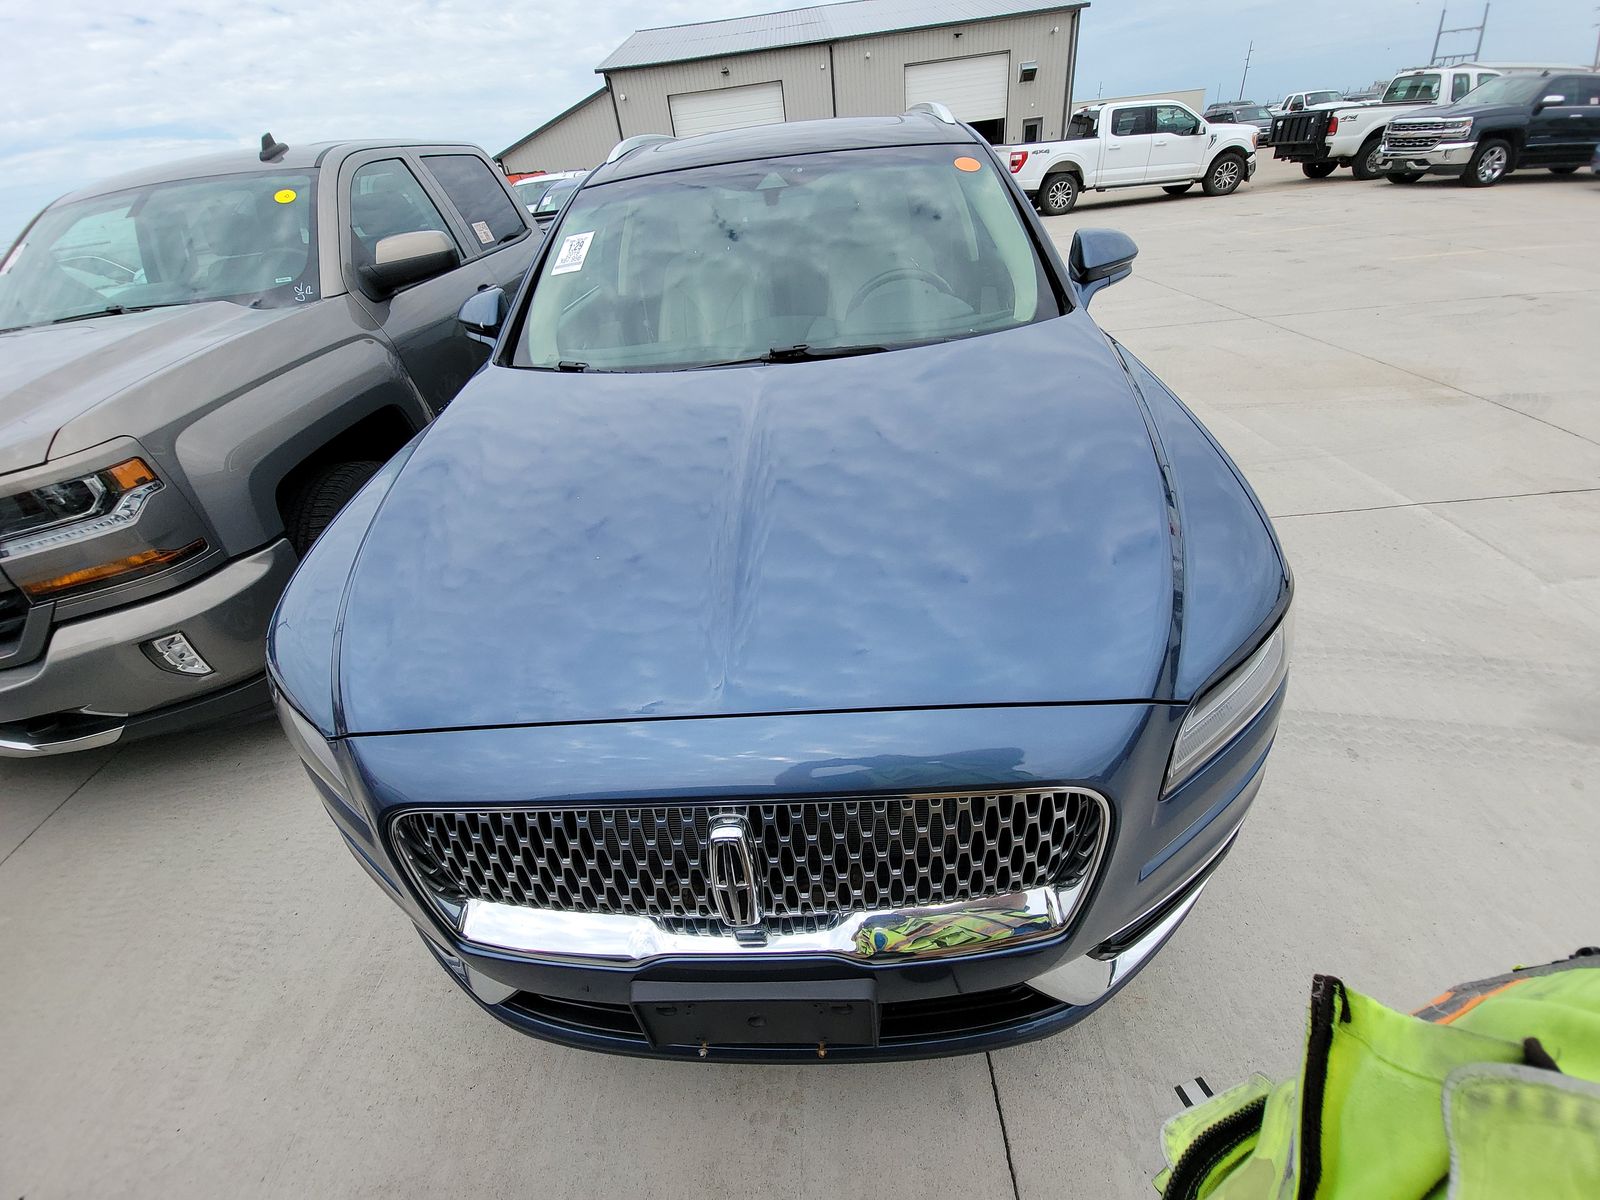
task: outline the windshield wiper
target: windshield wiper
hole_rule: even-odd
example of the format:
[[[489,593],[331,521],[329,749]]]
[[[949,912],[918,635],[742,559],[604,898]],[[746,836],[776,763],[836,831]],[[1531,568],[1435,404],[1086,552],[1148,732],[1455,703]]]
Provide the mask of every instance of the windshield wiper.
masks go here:
[[[753,357],[700,364],[690,368],[696,370],[757,364],[807,361],[863,355],[888,351],[889,347],[878,345],[867,345],[824,347],[814,347],[804,343],[772,348],[765,354]]]
[[[126,306],[118,304],[111,304],[101,309],[52,319],[49,324],[60,324],[108,316],[147,311],[157,308],[179,306],[184,302],[135,306]]]
[[[815,347],[802,343],[789,346],[772,348],[757,361],[774,362],[804,361],[863,355],[887,351],[887,347],[879,345],[868,345]]]

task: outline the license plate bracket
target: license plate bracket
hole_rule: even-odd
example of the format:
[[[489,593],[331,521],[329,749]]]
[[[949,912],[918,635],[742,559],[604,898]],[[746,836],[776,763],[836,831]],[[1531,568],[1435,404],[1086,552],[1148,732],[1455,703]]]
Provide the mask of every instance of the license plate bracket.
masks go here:
[[[872,980],[822,980],[775,983],[695,983],[638,981],[631,986],[631,1002],[642,1027],[655,1047],[687,1047],[745,1045],[844,1046],[876,1046],[878,1039],[878,1007]]]

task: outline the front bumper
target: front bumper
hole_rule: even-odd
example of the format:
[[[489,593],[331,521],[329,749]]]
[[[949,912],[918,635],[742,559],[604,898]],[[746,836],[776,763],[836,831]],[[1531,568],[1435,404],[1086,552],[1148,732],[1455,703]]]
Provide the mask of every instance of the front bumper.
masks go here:
[[[650,1039],[638,1015],[638,988],[660,985],[781,990],[821,984],[870,989],[879,1024],[870,1042],[828,1046],[827,1061],[918,1058],[979,1051],[1045,1036],[1079,1020],[1125,984],[1177,927],[1236,834],[1258,789],[1282,704],[1281,692],[1239,737],[1176,793],[1157,799],[1181,707],[1127,705],[860,713],[352,737],[334,744],[348,796],[312,779],[356,859],[416,924],[437,959],[493,1016],[531,1035],[581,1048],[662,1058],[737,1061],[818,1061],[817,1044],[750,1044],[735,1027],[703,1046]],[[764,955],[711,937],[698,954],[671,940],[646,944],[625,959],[586,955],[582,946],[518,949],[451,920],[429,900],[385,833],[406,812],[441,809],[653,803],[703,798],[850,794],[945,786],[956,769],[993,780],[1064,781],[1107,797],[1112,806],[1110,835],[1101,864],[1069,922],[1044,936],[886,960],[864,960],[825,946]],[[751,749],[797,745],[810,747],[803,763]]]
[[[1425,151],[1391,149],[1386,143],[1381,147],[1378,168],[1383,173],[1459,175],[1464,172],[1476,149],[1476,142],[1445,142]]]
[[[92,748],[256,709],[267,701],[263,678],[265,631],[272,612],[298,560],[288,542],[280,540],[255,553],[235,560],[193,583],[147,601],[59,625],[51,631],[45,653],[26,665],[0,671],[0,757],[32,757]],[[213,669],[207,676],[190,676],[163,669],[141,648],[154,637],[180,631]]]

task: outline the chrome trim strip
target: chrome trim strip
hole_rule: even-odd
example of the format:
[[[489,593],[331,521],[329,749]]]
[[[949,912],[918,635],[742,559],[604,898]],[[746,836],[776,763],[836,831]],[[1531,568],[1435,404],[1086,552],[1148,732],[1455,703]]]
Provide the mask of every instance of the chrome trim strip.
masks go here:
[[[1094,1003],[1119,986],[1157,950],[1191,911],[1210,879],[1203,881],[1164,918],[1135,943],[1110,959],[1098,959],[1085,954],[1028,981],[1028,986],[1069,1004],[1082,1006]]]
[[[117,742],[125,731],[125,726],[118,725],[110,728],[79,736],[55,741],[34,742],[19,738],[0,736],[0,758],[29,758],[69,753],[109,746]]]
[[[638,966],[657,958],[677,956],[765,957],[826,954],[875,965],[982,953],[1058,936],[1070,925],[1103,867],[1110,834],[1111,806],[1102,794],[1076,784],[1039,785],[1019,790],[1071,790],[1094,800],[1101,808],[1098,839],[1090,862],[1078,884],[1065,888],[1042,887],[955,904],[846,913],[828,929],[790,932],[769,930],[764,940],[741,939],[732,929],[713,935],[681,933],[643,916],[571,913],[471,899],[459,908],[441,903],[424,885],[411,858],[390,832],[390,840],[414,888],[465,947],[567,962]]]

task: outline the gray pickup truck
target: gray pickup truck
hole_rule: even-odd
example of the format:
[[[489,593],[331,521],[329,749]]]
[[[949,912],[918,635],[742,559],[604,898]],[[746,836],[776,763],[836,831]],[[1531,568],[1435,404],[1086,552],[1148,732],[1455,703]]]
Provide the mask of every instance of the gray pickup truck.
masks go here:
[[[19,757],[89,748],[266,708],[262,635],[299,556],[360,485],[450,401],[489,353],[455,318],[475,292],[517,285],[541,240],[526,210],[482,150],[467,145],[344,143],[288,147],[266,136],[261,150],[219,155],[128,175],[62,198],[37,216],[0,263],[0,757]]]

